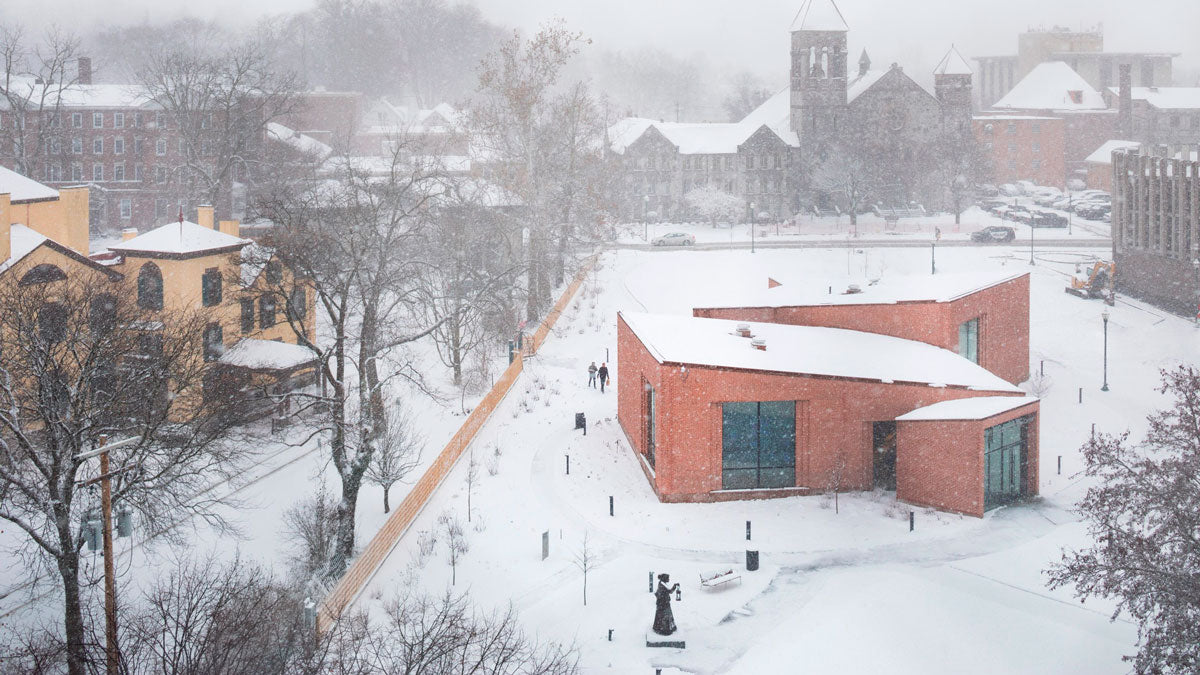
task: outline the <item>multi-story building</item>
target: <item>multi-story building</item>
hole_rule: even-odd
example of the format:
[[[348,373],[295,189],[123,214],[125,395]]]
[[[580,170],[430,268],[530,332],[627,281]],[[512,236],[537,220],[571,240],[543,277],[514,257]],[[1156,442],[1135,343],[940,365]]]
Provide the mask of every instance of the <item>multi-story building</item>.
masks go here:
[[[1123,96],[1121,86],[1107,88],[1104,93],[1109,105],[1120,110],[1120,123],[1122,138],[1156,148],[1169,148],[1200,143],[1200,87],[1144,87],[1130,86],[1128,93]]]
[[[864,50],[853,73],[847,69],[847,25],[833,0],[805,0],[791,27],[790,85],[737,123],[670,123],[641,118],[625,118],[609,129],[610,150],[619,156],[624,172],[620,211],[625,219],[684,219],[691,216],[685,197],[693,188],[709,186],[740,197],[747,203],[747,216],[784,220],[798,212],[803,204],[849,208],[842,186],[831,184],[850,174],[869,182],[873,200],[893,205],[907,205],[912,199],[938,199],[949,186],[940,184],[938,163],[970,137],[971,99],[971,70],[953,48],[934,71],[935,92],[927,91],[908,76],[898,64],[875,70]],[[842,166],[847,162],[862,164],[858,171]]]
[[[1039,185],[1064,187],[1066,179],[1065,150],[1066,121],[1060,117],[1025,115],[990,114],[977,116],[973,119],[974,132],[980,149],[988,163],[989,180],[996,184],[1011,183],[1027,180]]]
[[[1170,53],[1105,52],[1102,27],[1078,32],[1057,26],[1049,29],[1030,30],[1018,36],[1018,53],[1013,55],[975,57],[979,64],[977,83],[981,107],[986,108],[1003,98],[1039,64],[1055,61],[1064,62],[1084,79],[1092,89],[1103,90],[1116,85],[1120,66],[1127,65],[1131,67],[1137,87],[1168,86],[1172,80],[1173,58],[1179,55]]]
[[[1189,151],[1178,157],[1155,156],[1133,149],[1115,151],[1112,155],[1113,188],[1112,195],[1112,232],[1114,255],[1117,268],[1117,293],[1126,293],[1189,316],[1200,316],[1200,151]]]

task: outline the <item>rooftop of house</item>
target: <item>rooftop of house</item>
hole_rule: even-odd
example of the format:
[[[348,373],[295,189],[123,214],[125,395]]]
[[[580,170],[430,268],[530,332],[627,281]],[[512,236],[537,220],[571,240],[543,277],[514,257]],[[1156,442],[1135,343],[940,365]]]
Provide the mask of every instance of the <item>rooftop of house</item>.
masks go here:
[[[1089,111],[1109,109],[1102,95],[1089,85],[1085,79],[1064,62],[1054,61],[1039,64],[992,107],[996,109],[1023,110]]]
[[[926,302],[950,302],[994,286],[1029,275],[1028,271],[986,271],[988,272],[892,276],[873,281],[869,280],[857,281],[846,278],[832,284],[828,279],[774,277],[781,285],[756,291],[749,294],[740,293],[708,303],[705,308],[783,307],[890,304]]]
[[[639,313],[621,313],[620,317],[659,363],[700,366],[868,380],[886,383],[914,383],[932,386],[952,386],[984,391],[1019,393],[1020,389],[953,352],[920,342],[870,333],[841,329]],[[753,338],[741,337],[736,331],[739,324],[748,325]],[[760,350],[751,345],[754,339],[765,340],[766,350]]]
[[[316,139],[277,122],[267,122],[267,133],[269,138],[285,144],[302,153],[314,155],[323,158],[327,157],[333,153],[333,149],[328,145]]]
[[[12,203],[29,202],[56,199],[60,196],[58,191],[20,174],[7,168],[0,167],[0,194],[8,193]]]
[[[958,420],[971,421],[991,418],[1039,401],[1035,396],[1004,396],[986,397],[973,397],[940,402],[914,410],[898,417],[896,421],[947,421]]]
[[[0,273],[6,271],[28,255],[39,246],[48,240],[45,236],[21,224],[12,224],[10,231],[10,254],[8,259],[0,262]]]
[[[1140,142],[1120,140],[1109,140],[1103,144],[1095,151],[1088,156],[1085,161],[1089,163],[1098,164],[1110,165],[1112,152],[1116,150],[1138,150],[1141,146]]]
[[[111,250],[124,254],[163,255],[192,255],[238,249],[248,244],[250,240],[237,237],[187,221],[166,224],[126,241],[110,246]]]
[[[72,108],[135,108],[147,106],[153,102],[145,86],[134,84],[70,84],[62,85],[55,83],[44,84],[33,78],[26,76],[13,77],[11,88],[13,94],[32,101],[38,101],[39,105],[49,108],[53,107]]]
[[[1144,101],[1155,108],[1179,110],[1195,110],[1200,109],[1200,87],[1131,87],[1131,98],[1136,101]],[[1111,87],[1107,90],[1112,94],[1119,97],[1121,91],[1116,87]]]

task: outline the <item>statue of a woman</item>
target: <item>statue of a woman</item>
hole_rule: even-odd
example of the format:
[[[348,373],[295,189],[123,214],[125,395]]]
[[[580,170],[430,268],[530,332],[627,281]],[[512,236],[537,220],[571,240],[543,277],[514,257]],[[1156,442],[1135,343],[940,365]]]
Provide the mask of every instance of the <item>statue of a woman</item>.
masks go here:
[[[673,634],[677,630],[670,605],[672,593],[678,591],[679,583],[669,586],[669,574],[660,574],[658,577],[659,583],[655,592],[656,600],[656,612],[653,627],[654,633],[665,636]]]

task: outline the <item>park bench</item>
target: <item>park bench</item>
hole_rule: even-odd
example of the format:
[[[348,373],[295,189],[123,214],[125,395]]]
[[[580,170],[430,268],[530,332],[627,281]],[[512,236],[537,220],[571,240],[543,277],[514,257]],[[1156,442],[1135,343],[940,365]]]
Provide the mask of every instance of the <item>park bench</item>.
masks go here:
[[[732,568],[708,573],[700,573],[700,581],[702,586],[708,588],[719,588],[734,581],[740,582],[741,578]]]

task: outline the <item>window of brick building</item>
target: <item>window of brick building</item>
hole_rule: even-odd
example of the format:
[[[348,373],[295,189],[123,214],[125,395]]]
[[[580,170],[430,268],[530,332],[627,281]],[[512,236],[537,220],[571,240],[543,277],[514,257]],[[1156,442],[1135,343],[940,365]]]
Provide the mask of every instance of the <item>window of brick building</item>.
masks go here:
[[[1031,125],[1031,132],[1037,134],[1041,132],[1041,122],[1033,122]]]
[[[135,112],[133,115],[133,127],[139,129],[143,127],[143,118],[141,112]]]
[[[134,173],[133,180],[137,182],[142,182],[144,179],[144,166],[141,164],[135,164],[134,167]]]
[[[92,114],[93,122],[93,128],[103,128],[103,113],[96,112]]]
[[[1033,159],[1032,162],[1032,169],[1037,170],[1041,168],[1042,164],[1041,160],[1039,159]]]
[[[144,149],[144,138],[136,137],[133,143],[133,154],[140,156]]]
[[[1036,154],[1041,152],[1041,145],[1038,141],[1031,144],[1031,151]]]
[[[722,404],[722,489],[786,488],[795,486],[795,467],[796,445],[794,401],[766,401],[762,402],[734,402]]]
[[[158,198],[155,201],[155,218],[157,222],[167,216],[168,203],[166,199]]]
[[[83,175],[83,166],[81,163],[75,162],[71,164],[71,181],[80,181],[84,180]]]
[[[978,345],[979,335],[979,319],[975,318],[960,324],[959,328],[958,351],[959,355],[977,364],[979,363],[979,349]]]
[[[103,154],[104,150],[104,138],[94,138],[93,141],[93,154]]]
[[[114,128],[119,129],[124,128],[125,124],[124,112],[114,112],[113,116],[114,120]]]
[[[160,111],[155,113],[155,127],[159,129],[163,129],[167,128],[167,121],[166,114]]]
[[[125,147],[125,143],[124,138],[119,137],[114,139],[113,149],[115,154],[124,154]]]
[[[71,123],[73,128],[83,128],[83,114],[78,112],[71,114]]]
[[[130,220],[132,213],[131,199],[127,198],[119,199],[119,211],[121,219]]]
[[[73,137],[71,140],[71,150],[72,154],[83,154],[83,139],[79,137]]]
[[[165,156],[167,152],[167,141],[164,139],[158,139],[156,142],[156,156]]]
[[[94,163],[92,173],[92,180],[99,182],[104,180],[104,165],[101,163]]]
[[[159,184],[166,184],[168,177],[168,172],[166,167],[158,166],[155,169],[155,182]]]
[[[125,170],[124,163],[120,162],[114,163],[113,178],[114,181],[125,181]]]
[[[1014,135],[1017,133],[1016,122],[1008,122],[1006,128],[1006,133],[1010,135]]]

